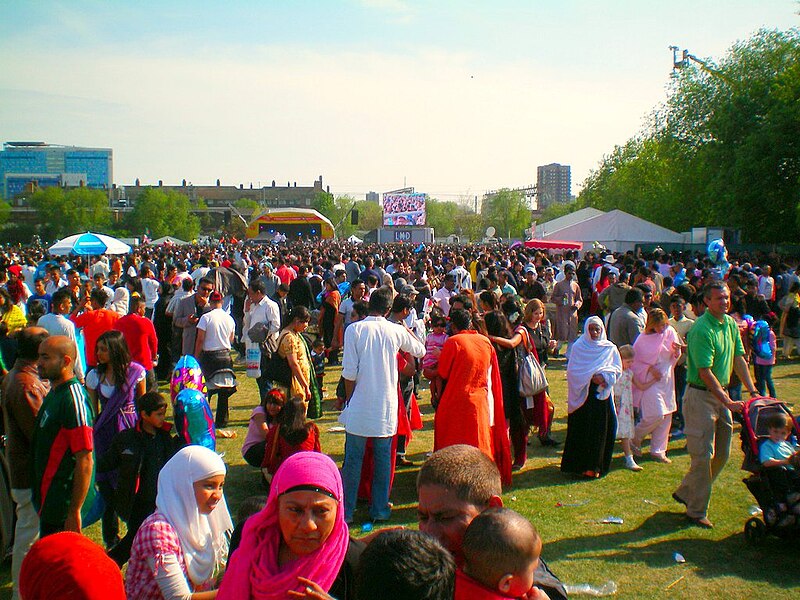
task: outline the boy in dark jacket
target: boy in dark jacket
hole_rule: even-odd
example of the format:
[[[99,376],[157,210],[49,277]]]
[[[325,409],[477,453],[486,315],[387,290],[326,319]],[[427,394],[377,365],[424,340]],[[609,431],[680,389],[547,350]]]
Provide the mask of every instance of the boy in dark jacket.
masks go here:
[[[127,532],[123,539],[109,551],[109,556],[121,567],[128,561],[133,541],[139,527],[146,518],[155,511],[158,476],[162,467],[182,445],[180,441],[169,434],[173,426],[165,421],[167,401],[160,393],[152,391],[145,394],[136,400],[136,407],[139,418],[135,427],[122,431],[116,435],[109,450],[99,459],[98,468],[100,472],[118,470],[118,480],[114,500],[114,508],[119,516],[127,523]]]

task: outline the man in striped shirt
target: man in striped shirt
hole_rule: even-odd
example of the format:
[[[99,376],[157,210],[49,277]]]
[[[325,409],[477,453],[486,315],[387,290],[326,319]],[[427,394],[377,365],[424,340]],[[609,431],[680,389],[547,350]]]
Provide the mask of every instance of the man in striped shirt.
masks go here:
[[[65,336],[52,336],[40,343],[37,366],[40,378],[50,380],[51,390],[44,399],[36,420],[32,441],[32,482],[33,503],[40,516],[40,536],[67,530],[80,533],[83,520],[94,502],[93,421],[94,417],[86,390],[75,377],[74,368],[77,352],[74,342]]]

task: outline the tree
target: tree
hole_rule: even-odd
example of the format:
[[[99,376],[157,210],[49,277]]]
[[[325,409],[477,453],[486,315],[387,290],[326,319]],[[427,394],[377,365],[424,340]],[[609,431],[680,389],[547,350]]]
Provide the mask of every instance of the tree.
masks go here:
[[[503,236],[509,239],[523,237],[524,230],[530,226],[531,218],[531,210],[526,201],[523,192],[504,188],[487,197],[483,203],[482,212],[485,224],[496,227],[498,236]]]
[[[336,208],[333,194],[321,191],[317,191],[313,200],[313,208],[321,214],[331,220],[333,220],[332,216]]]
[[[248,198],[239,198],[234,204],[235,208],[243,211],[247,211],[251,213],[257,211],[261,205],[255,200]]]
[[[128,217],[128,226],[131,231],[139,235],[149,230],[151,239],[169,235],[189,241],[194,239],[200,234],[200,219],[192,213],[193,207],[188,197],[173,190],[165,191],[155,188],[147,188],[137,199],[133,210]]]
[[[375,202],[365,200],[356,202],[356,209],[359,213],[359,223],[356,227],[360,230],[368,231],[376,229],[382,226],[382,220],[383,216],[381,206]]]
[[[10,217],[11,213],[11,206],[7,203],[1,200],[0,201],[0,228],[7,222]]]
[[[748,241],[773,242],[794,240],[800,232],[800,57],[800,30],[782,31],[760,30],[747,40],[735,44],[717,66],[710,64],[685,66],[679,72],[665,104],[654,111],[645,130],[622,146],[616,147],[589,176],[578,200],[581,205],[604,209],[619,208],[679,231],[702,225],[721,225],[741,228]]]
[[[111,213],[107,194],[103,191],[82,187],[65,190],[60,187],[48,187],[37,191],[30,197],[29,204],[36,210],[43,237],[47,239],[59,238],[80,232],[89,231],[103,232],[111,226]]]

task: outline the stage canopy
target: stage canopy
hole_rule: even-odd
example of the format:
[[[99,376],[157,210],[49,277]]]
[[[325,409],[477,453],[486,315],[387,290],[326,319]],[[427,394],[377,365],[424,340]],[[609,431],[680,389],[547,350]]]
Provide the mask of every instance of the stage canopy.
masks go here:
[[[250,239],[272,240],[276,234],[282,234],[286,236],[287,241],[305,239],[332,239],[334,235],[333,223],[317,211],[312,209],[296,208],[276,209],[272,208],[262,212],[251,221],[247,228],[246,237]]]

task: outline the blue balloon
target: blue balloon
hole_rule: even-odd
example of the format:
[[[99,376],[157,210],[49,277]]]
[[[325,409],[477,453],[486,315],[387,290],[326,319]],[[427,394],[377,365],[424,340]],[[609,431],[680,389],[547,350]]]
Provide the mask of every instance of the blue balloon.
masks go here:
[[[211,408],[205,395],[198,390],[186,388],[177,393],[174,403],[174,415],[176,431],[179,437],[187,444],[199,445],[215,451],[216,445],[214,420]]]

